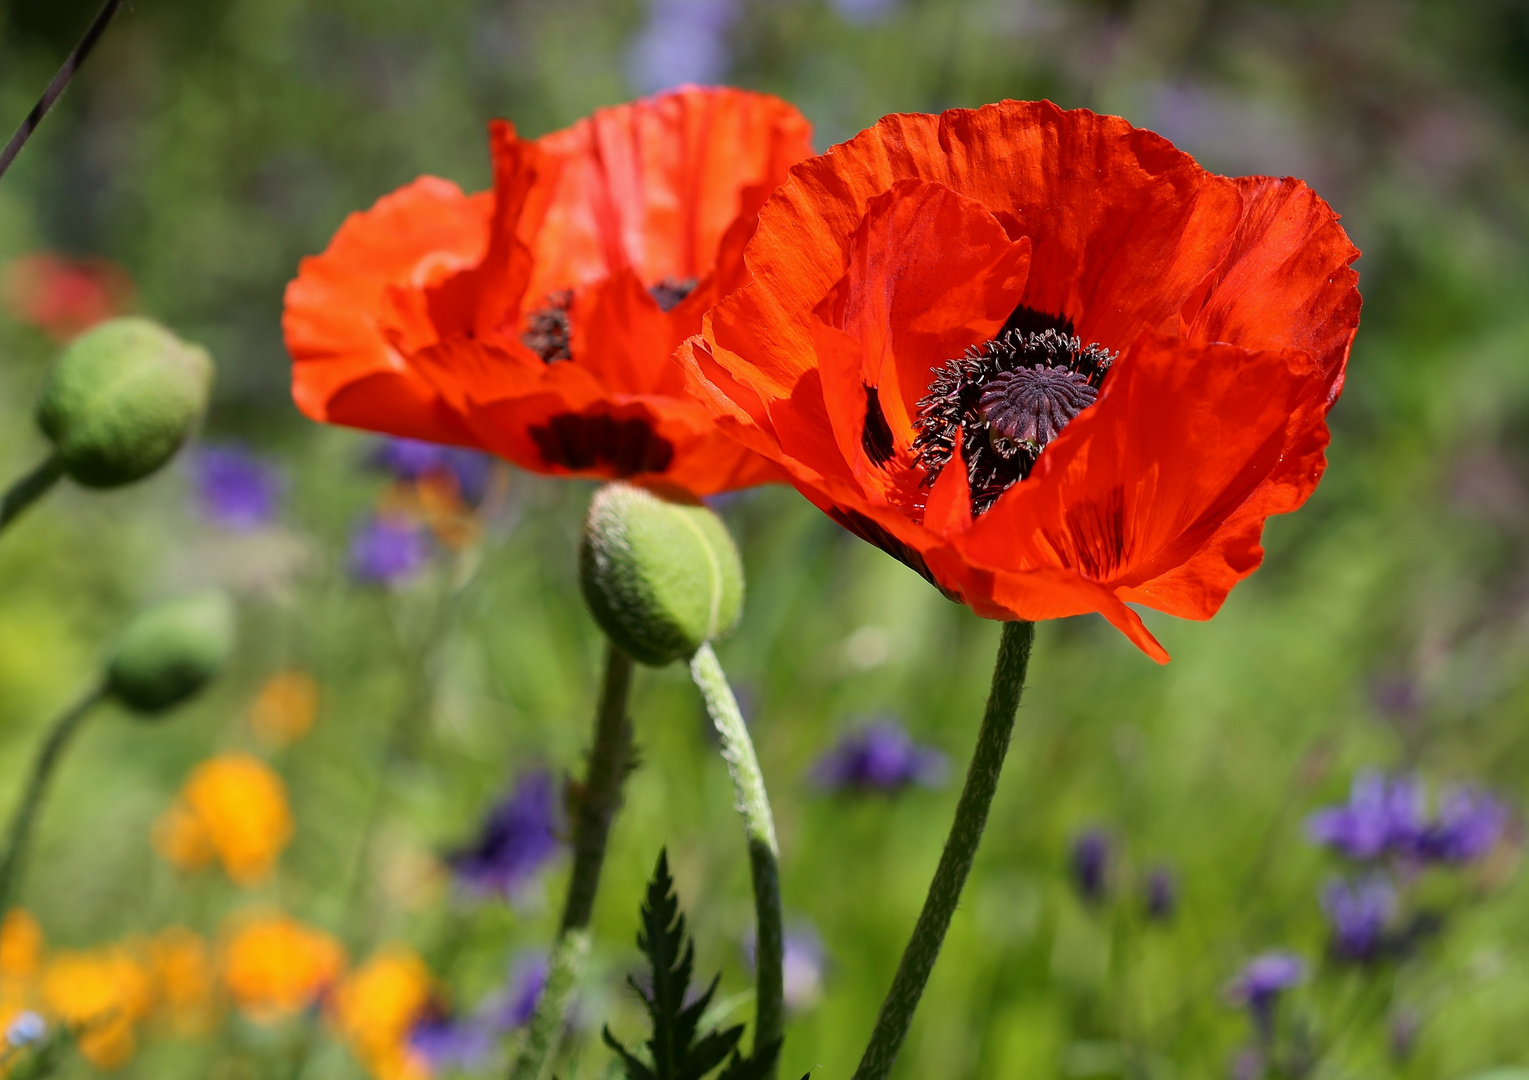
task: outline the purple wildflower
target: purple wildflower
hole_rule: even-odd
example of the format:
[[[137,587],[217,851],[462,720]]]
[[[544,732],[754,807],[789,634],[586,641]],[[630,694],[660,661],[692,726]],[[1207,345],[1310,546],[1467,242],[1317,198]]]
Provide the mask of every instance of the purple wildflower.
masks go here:
[[[1272,1037],[1274,1009],[1280,996],[1287,990],[1299,984],[1305,978],[1306,964],[1300,957],[1287,951],[1270,951],[1254,957],[1233,980],[1228,988],[1229,997],[1235,1002],[1247,1007],[1261,1036]]]
[[[1387,929],[1396,912],[1397,896],[1390,882],[1383,876],[1374,873],[1356,882],[1333,880],[1323,890],[1321,904],[1332,930],[1331,946],[1334,954],[1345,959],[1362,962],[1373,960],[1381,956],[1388,946]]]
[[[1112,842],[1108,834],[1096,827],[1084,831],[1074,839],[1070,854],[1070,866],[1074,884],[1079,894],[1086,902],[1095,903],[1102,901],[1108,892]]]
[[[738,12],[737,0],[653,0],[649,21],[633,42],[629,56],[629,74],[641,92],[653,92],[689,82],[705,84],[721,81],[731,64],[731,52],[726,38]]]
[[[480,1072],[504,1034],[529,1022],[546,982],[548,963],[543,955],[524,956],[512,966],[506,985],[467,1016],[428,1015],[415,1024],[407,1036],[410,1047],[422,1057],[434,1072]]]
[[[417,481],[433,474],[450,474],[462,499],[474,504],[481,500],[487,488],[492,470],[492,460],[485,454],[465,448],[406,438],[389,437],[369,457],[369,463],[402,480]]]
[[[250,531],[267,524],[275,517],[283,485],[280,471],[238,447],[230,445],[201,447],[190,459],[196,505],[201,515],[214,524],[236,531]]]
[[[359,580],[387,585],[399,584],[417,574],[429,559],[430,543],[424,527],[411,518],[395,515],[366,518],[352,533],[349,550],[349,564],[352,574]]]
[[[811,775],[816,784],[830,791],[879,792],[893,793],[911,785],[936,786],[944,779],[947,764],[945,756],[936,750],[916,744],[900,726],[890,719],[873,722],[844,736],[814,764]]]
[[[1372,770],[1355,776],[1348,804],[1321,809],[1307,818],[1308,835],[1315,841],[1335,849],[1348,857],[1362,861],[1372,860],[1389,853],[1407,853],[1414,850],[1423,831],[1425,804],[1422,783],[1415,777],[1387,777]]]
[[[408,1046],[422,1058],[434,1074],[476,1071],[483,1066],[494,1050],[496,1039],[489,1027],[473,1018],[430,1014],[416,1022],[408,1033]]]
[[[827,954],[821,937],[809,923],[797,923],[785,929],[783,945],[783,966],[784,1000],[787,1010],[794,1013],[806,1011],[816,1005],[822,998],[827,967]],[[744,937],[743,948],[746,962],[752,970],[755,961],[756,939],[752,928]]]
[[[470,846],[448,855],[446,861],[461,882],[472,892],[510,897],[519,892],[558,849],[556,783],[549,772],[536,771],[522,778],[510,795],[491,809],[475,842]]]
[[[1424,830],[1418,843],[1418,852],[1422,858],[1455,863],[1469,862],[1488,854],[1497,844],[1507,824],[1508,814],[1503,804],[1488,793],[1472,787],[1460,787],[1444,793],[1441,797],[1437,816]]]
[[[1150,871],[1145,886],[1144,906],[1148,918],[1157,921],[1166,921],[1172,918],[1177,908],[1179,888],[1177,876],[1168,868],[1159,866]]]

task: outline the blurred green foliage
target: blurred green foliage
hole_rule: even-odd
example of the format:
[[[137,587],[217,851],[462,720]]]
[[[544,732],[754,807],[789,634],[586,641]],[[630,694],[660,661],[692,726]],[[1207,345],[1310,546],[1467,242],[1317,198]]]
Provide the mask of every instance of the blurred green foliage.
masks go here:
[[[1436,781],[1474,778],[1529,806],[1529,155],[1529,7],[1520,0],[899,0],[878,17],[853,19],[817,0],[741,0],[727,34],[731,81],[784,95],[809,114],[825,147],[890,111],[967,106],[1012,95],[1118,112],[1167,135],[1213,170],[1301,174],[1342,212],[1359,247],[1365,308],[1323,485],[1301,513],[1269,523],[1267,564],[1205,625],[1147,616],[1175,660],[1158,669],[1095,617],[1043,624],[1007,772],[971,882],[898,1070],[902,1078],[1223,1077],[1249,1031],[1222,987],[1253,952],[1288,946],[1319,964],[1325,942],[1316,889],[1337,866],[1303,839],[1302,819],[1367,764],[1416,769]],[[24,896],[55,943],[82,946],[182,922],[210,934],[245,904],[277,905],[338,934],[359,958],[384,939],[410,942],[468,1005],[499,983],[509,956],[549,940],[564,863],[521,908],[469,902],[431,887],[427,856],[461,842],[514,775],[539,764],[576,772],[592,709],[600,643],[575,584],[577,530],[592,487],[516,475],[482,546],[396,594],[352,585],[344,572],[345,532],[384,483],[359,467],[370,439],[303,422],[287,401],[280,298],[300,256],[320,250],[344,215],[424,171],[484,186],[487,118],[502,114],[535,135],[630,95],[627,48],[648,14],[638,0],[135,0],[0,187],[0,259],[39,249],[106,254],[131,271],[143,310],[212,350],[221,366],[209,437],[241,437],[285,464],[289,487],[280,528],[235,536],[196,520],[182,468],[110,495],[59,491],[0,540],[0,775],[13,793],[44,722],[91,680],[109,633],[145,599],[212,583],[243,593],[243,644],[233,674],[174,721],[150,730],[103,716],[60,773]],[[939,852],[956,785],[884,799],[827,798],[805,779],[808,766],[854,718],[888,712],[962,763],[975,734],[998,629],[949,604],[904,567],[843,533],[787,489],[734,498],[724,511],[743,548],[750,591],[741,628],[719,651],[746,698],[779,820],[787,916],[810,919],[828,943],[827,995],[789,1025],[783,1075],[851,1073]],[[1326,968],[1286,1004],[1321,1052],[1316,1076],[1455,1078],[1529,1059],[1529,886],[1501,859],[1457,883],[1446,930],[1400,970]],[[724,970],[724,996],[749,985],[738,943],[750,920],[747,862],[724,768],[709,744],[697,695],[680,667],[640,674],[633,710],[642,759],[612,838],[586,1016],[635,1035],[635,999],[622,990],[646,871],[665,842],[706,970]],[[153,853],[149,830],[195,762],[219,749],[257,749],[244,714],[264,677],[294,664],[318,677],[323,705],[312,736],[270,756],[289,784],[298,831],[275,879],[247,895],[214,874],[182,879]],[[0,117],[20,119],[93,12],[95,0],[6,0],[0,7]],[[285,1077],[298,1023],[272,1031],[234,1020],[215,1039],[151,1041],[122,1076]],[[18,475],[44,453],[28,417],[52,344],[9,321],[0,326],[0,473]],[[1066,879],[1069,838],[1087,824],[1110,829],[1121,853],[1112,905],[1083,905]],[[1169,925],[1148,924],[1135,889],[1159,862],[1180,875],[1182,904]],[[1402,1006],[1422,1019],[1410,1057],[1391,1053],[1389,1018]],[[306,1076],[359,1075],[343,1048],[322,1041]],[[598,1076],[607,1056],[592,1039],[568,1076]]]

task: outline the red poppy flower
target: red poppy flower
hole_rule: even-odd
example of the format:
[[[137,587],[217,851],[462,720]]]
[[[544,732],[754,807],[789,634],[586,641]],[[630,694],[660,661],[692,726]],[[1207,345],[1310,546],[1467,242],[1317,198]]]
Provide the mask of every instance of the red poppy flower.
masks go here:
[[[847,528],[901,559],[984,617],[1033,620],[1098,611],[1160,662],[1168,657],[1127,603],[1141,603],[1182,617],[1207,619],[1260,560],[1263,520],[1298,507],[1315,487],[1325,464],[1326,414],[1339,391],[1360,307],[1352,261],[1358,256],[1326,204],[1297,179],[1215,177],[1163,139],[1117,119],[1040,103],[1006,102],[973,111],[894,116],[797,168],[764,208],[746,259],[753,281],[720,302],[680,354],[694,389],[733,436],[779,463],[805,495]]]
[[[706,410],[690,397],[671,353],[701,326],[702,313],[743,279],[742,251],[756,225],[758,209],[793,164],[810,155],[810,126],[792,106],[774,97],[730,89],[690,87],[597,113],[568,129],[534,140],[520,139],[507,121],[491,125],[494,191],[470,196],[440,178],[423,177],[346,220],[323,255],[304,260],[287,293],[283,330],[294,362],[294,399],[314,419],[400,435],[483,448],[537,472],[661,481],[701,495],[780,478],[773,464],[722,435]]]
[[[136,292],[130,275],[118,265],[101,257],[74,259],[51,253],[41,252],[19,257],[7,265],[0,279],[0,300],[13,319],[38,328],[57,341],[68,341],[98,323],[131,310]]]

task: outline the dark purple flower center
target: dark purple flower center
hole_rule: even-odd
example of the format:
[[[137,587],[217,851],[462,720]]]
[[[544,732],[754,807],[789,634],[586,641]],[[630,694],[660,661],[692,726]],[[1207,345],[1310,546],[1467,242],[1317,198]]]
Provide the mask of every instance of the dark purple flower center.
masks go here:
[[[573,300],[572,290],[563,289],[547,295],[544,306],[532,311],[527,319],[527,329],[522,335],[522,342],[546,363],[571,359],[569,310]]]
[[[647,290],[663,312],[668,312],[688,297],[699,283],[695,278],[678,278],[667,276]]]
[[[918,404],[913,449],[930,487],[954,456],[958,436],[968,472],[973,514],[983,514],[1005,490],[1027,477],[1044,448],[1081,412],[1096,401],[1102,382],[1117,357],[1098,343],[1082,344],[1068,320],[1019,308],[996,338],[968,348],[965,354],[936,368],[926,396]]]

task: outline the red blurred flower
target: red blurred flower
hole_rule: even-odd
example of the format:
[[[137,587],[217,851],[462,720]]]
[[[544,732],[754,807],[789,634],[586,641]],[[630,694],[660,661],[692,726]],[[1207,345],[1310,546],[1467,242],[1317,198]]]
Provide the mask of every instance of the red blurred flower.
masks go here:
[[[8,315],[17,321],[40,329],[59,342],[69,340],[98,323],[131,309],[135,292],[132,280],[125,270],[108,260],[97,257],[74,259],[51,253],[35,253],[17,258],[8,264],[0,281],[0,299]]]
[[[773,97],[735,90],[690,87],[608,110],[538,140],[522,140],[507,121],[491,125],[494,192],[468,196],[446,181],[423,177],[347,220],[323,255],[305,260],[287,293],[284,329],[294,363],[294,397],[301,410],[315,419],[428,440],[481,447],[538,472],[660,480],[703,494],[779,478],[774,466],[718,433],[707,411],[689,397],[672,354],[715,300],[741,282],[743,248],[754,230],[758,208],[794,163],[810,154],[809,125],[793,107]]]
[[[1006,102],[973,111],[894,116],[799,167],[763,209],[746,261],[753,280],[708,314],[705,333],[680,351],[694,388],[734,436],[782,465],[799,489],[845,527],[897,557],[986,618],[1039,620],[1098,610],[1156,660],[1168,657],[1126,603],[1141,603],[1182,617],[1207,619],[1260,560],[1263,520],[1298,507],[1315,487],[1325,464],[1326,414],[1339,391],[1361,304],[1351,263],[1358,256],[1326,204],[1297,179],[1214,177],[1161,138],[1117,119],[1040,103]]]

